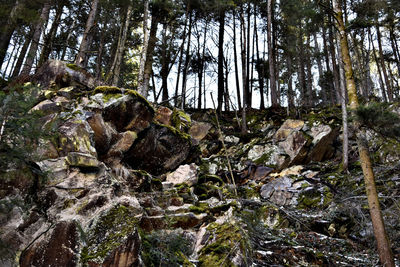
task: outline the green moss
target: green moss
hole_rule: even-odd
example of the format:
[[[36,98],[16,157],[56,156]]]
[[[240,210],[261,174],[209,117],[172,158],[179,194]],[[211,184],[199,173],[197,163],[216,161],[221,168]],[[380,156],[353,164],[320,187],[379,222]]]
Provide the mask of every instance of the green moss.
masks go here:
[[[172,124],[175,128],[180,130],[183,131],[187,131],[191,126],[191,120],[190,116],[183,111],[176,108],[174,108],[171,119]]]
[[[191,141],[191,136],[188,134],[179,130],[178,129],[168,125],[163,124],[156,122],[153,123],[159,126],[167,128],[175,135],[181,137],[181,138],[189,141],[190,143]]]
[[[95,225],[87,234],[87,246],[82,249],[81,256],[81,262],[85,265],[90,261],[101,263],[107,255],[124,243],[127,236],[134,232],[138,220],[134,216],[135,214],[132,208],[122,205],[116,205],[100,218]]]
[[[67,67],[71,69],[76,71],[80,71],[84,70],[84,69],[80,67],[73,63],[70,63],[66,64]]]
[[[200,250],[199,255],[199,260],[200,266],[235,266],[230,259],[235,256],[235,252],[240,251],[242,255],[245,255],[248,247],[245,236],[237,224],[226,223],[222,224],[212,223],[206,228],[209,232],[210,236],[209,240],[204,247]]]
[[[271,150],[266,153],[265,153],[259,158],[254,161],[255,164],[259,165],[263,165],[270,161],[271,157],[272,154],[274,150],[272,148]]]
[[[205,174],[207,175],[201,175],[198,180],[198,184],[200,184],[208,182],[216,183],[220,186],[221,186],[225,183],[224,182],[219,176],[210,174]]]
[[[200,202],[198,203],[196,204],[198,205],[193,205],[189,207],[189,210],[194,213],[198,214],[203,213],[207,213],[209,210],[209,205],[208,203]]]

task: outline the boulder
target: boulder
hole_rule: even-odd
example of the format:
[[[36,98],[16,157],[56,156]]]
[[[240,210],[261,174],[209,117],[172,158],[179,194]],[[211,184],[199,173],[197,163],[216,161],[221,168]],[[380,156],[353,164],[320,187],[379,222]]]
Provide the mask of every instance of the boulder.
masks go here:
[[[69,152],[67,156],[66,161],[69,166],[73,167],[77,167],[84,170],[88,170],[97,171],[99,168],[100,163],[97,159],[97,158],[89,154],[82,153],[76,152]]]
[[[103,116],[104,120],[113,124],[118,132],[123,132],[129,130],[134,131],[138,133],[150,126],[150,122],[153,120],[154,114],[154,110],[146,100],[137,93],[131,93],[118,98],[107,102],[104,108],[103,112]]]
[[[330,126],[322,124],[312,125],[310,132],[310,136],[314,139],[312,139],[312,146],[309,153],[307,161],[312,161],[319,162],[325,159],[329,159],[333,155],[334,151],[333,144],[334,140],[338,137],[338,129],[332,129]]]
[[[162,124],[171,126],[171,119],[173,112],[172,110],[166,107],[160,106],[157,110],[155,117],[155,121],[156,121]]]
[[[175,185],[177,184],[186,183],[190,186],[192,186],[197,183],[197,178],[198,180],[197,173],[197,166],[193,163],[191,164],[181,165],[177,170],[167,175],[166,182],[169,182]]]
[[[278,142],[281,141],[286,140],[288,136],[292,134],[294,132],[298,131],[302,129],[304,125],[304,121],[300,120],[297,120],[287,119],[277,131],[274,136],[274,140]]]
[[[308,149],[310,143],[310,139],[306,136],[306,134],[301,131],[292,131],[286,138],[286,139],[280,142],[279,141],[279,146],[284,150],[287,155],[289,155],[290,159],[289,165],[299,164],[303,162],[303,160],[307,157]]]
[[[48,183],[51,184],[55,184],[61,181],[67,176],[68,172],[68,167],[69,169],[66,159],[66,157],[58,157],[60,158],[53,159],[49,159],[38,162],[36,162],[39,166],[42,172],[48,174],[49,178]]]
[[[77,266],[79,263],[79,247],[80,234],[78,226],[75,221],[62,221],[57,223],[53,229],[44,235],[35,242],[27,249],[23,251],[20,257],[20,267],[37,266],[47,266],[51,267],[68,266]]]
[[[96,150],[99,155],[103,155],[106,154],[112,144],[117,138],[118,132],[114,129],[113,129],[109,123],[104,122],[103,118],[100,113],[96,113],[87,119],[87,121],[94,133],[94,138],[95,146]]]
[[[205,138],[209,132],[209,131],[212,127],[212,125],[208,123],[202,122],[194,122],[189,130],[189,134],[193,139],[197,143]]]
[[[96,83],[96,79],[92,76],[85,70],[73,64],[68,64],[65,62],[57,60],[49,60],[41,66],[33,77],[32,82],[39,84],[45,88],[53,87],[54,88],[62,88],[70,86],[75,86],[85,90],[95,87]]]
[[[44,113],[44,114],[48,114],[57,113],[61,111],[62,110],[62,106],[58,103],[52,101],[48,99],[47,99],[43,101],[34,106],[31,110],[32,111],[40,111]]]
[[[154,175],[158,175],[173,170],[186,160],[189,155],[191,145],[190,136],[179,131],[174,128],[161,125],[154,124],[143,133],[139,135],[139,139],[125,154],[123,161],[135,169],[142,169]]]
[[[107,154],[107,158],[112,159],[122,159],[124,153],[128,151],[133,144],[136,139],[137,139],[137,135],[135,132],[131,131],[127,131],[125,132],[120,134],[120,138],[111,148]]]
[[[255,145],[248,151],[246,160],[254,161],[256,164],[270,166],[274,166],[278,168],[278,169],[283,168],[288,165],[288,160],[284,150],[280,147],[276,145],[270,144],[263,145]]]
[[[70,152],[78,152],[92,155],[96,157],[97,155],[96,149],[93,147],[94,143],[92,140],[93,131],[89,125],[86,121],[70,119],[63,124],[59,128],[59,154],[62,156],[66,156]]]

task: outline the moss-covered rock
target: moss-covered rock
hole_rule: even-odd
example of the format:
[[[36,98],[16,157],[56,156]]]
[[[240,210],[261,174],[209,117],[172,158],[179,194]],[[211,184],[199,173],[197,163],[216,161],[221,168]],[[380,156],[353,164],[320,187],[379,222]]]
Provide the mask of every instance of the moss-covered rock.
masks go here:
[[[114,251],[120,247],[125,245],[131,235],[135,235],[136,230],[136,226],[138,222],[135,217],[136,213],[134,209],[128,206],[118,204],[106,212],[95,221],[86,234],[86,246],[82,249],[81,256],[81,261],[84,265],[89,264],[92,262],[96,264],[100,264],[106,261],[107,257],[113,254]]]

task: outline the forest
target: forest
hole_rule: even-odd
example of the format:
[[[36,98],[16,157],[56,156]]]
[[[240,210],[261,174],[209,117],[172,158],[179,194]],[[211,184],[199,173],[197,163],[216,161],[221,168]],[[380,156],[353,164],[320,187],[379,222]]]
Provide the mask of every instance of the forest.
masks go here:
[[[57,59],[75,63],[79,66],[85,68],[96,77],[98,83],[138,89],[153,102],[168,102],[175,106],[197,108],[213,107],[209,95],[213,91],[218,97],[218,110],[240,110],[244,107],[264,109],[269,106],[308,107],[341,104],[341,86],[344,82],[343,65],[339,46],[340,40],[333,7],[331,1],[293,0],[271,1],[191,1],[107,1],[103,0],[85,1],[29,1],[3,1],[1,11],[1,36],[0,59],[2,63],[1,73],[3,80],[11,80],[20,75],[32,74],[48,59]],[[397,1],[353,0],[340,2],[354,73],[354,78],[359,95],[364,102],[373,99],[392,102],[399,97],[399,19],[400,5]]]
[[[310,187],[329,196],[318,196],[319,209],[330,219],[331,214],[324,202],[341,202],[330,195],[339,194],[335,186],[351,194],[349,188],[362,174],[364,194],[342,199],[362,198],[365,204],[357,203],[360,216],[368,211],[379,261],[372,253],[366,262],[378,261],[384,266],[394,266],[399,252],[389,240],[384,221],[393,219],[399,211],[396,179],[400,123],[398,108],[400,97],[400,1],[396,0],[2,0],[0,4],[0,163],[7,167],[0,172],[0,211],[9,195],[24,196],[31,208],[24,210],[24,223],[16,227],[11,219],[0,221],[0,236],[11,242],[13,229],[22,232],[38,222],[52,225],[31,243],[20,237],[7,260],[12,267],[18,257],[21,267],[56,261],[51,252],[53,233],[75,233],[84,236],[74,256],[62,258],[66,263],[103,264],[107,266],[132,266],[108,262],[126,257],[126,262],[150,262],[159,256],[151,255],[153,238],[158,212],[148,210],[144,195],[134,199],[132,192],[167,194],[178,191],[177,202],[184,212],[168,211],[185,221],[163,222],[161,229],[177,228],[192,229],[200,233],[199,225],[216,237],[191,255],[182,248],[168,256],[164,264],[176,259],[184,267],[188,259],[203,266],[225,266],[229,261],[239,266],[249,266],[248,262],[287,264],[285,259],[266,257],[270,251],[256,250],[252,256],[238,236],[250,233],[256,238],[261,230],[249,222],[244,205],[255,211],[254,205],[267,209],[265,202],[272,200],[310,212],[312,206],[302,194]],[[325,235],[361,244],[354,253],[363,253],[369,239],[361,234],[354,239],[343,228],[335,228],[336,216],[328,226],[314,226]],[[223,220],[224,213],[212,206],[212,191],[219,199],[219,208],[238,211],[236,219],[251,229],[233,228],[224,235],[219,232],[232,222],[227,221],[217,226],[209,220]],[[309,260],[310,250],[298,252],[312,264],[340,266],[340,254]],[[375,168],[378,162],[392,180],[384,189],[394,200],[378,199],[383,177]],[[47,217],[60,211],[68,218],[71,209],[80,219],[68,221]],[[197,178],[179,183],[170,178],[183,167],[186,179],[192,175]],[[280,174],[286,190],[284,197],[274,195],[283,185],[270,189]],[[287,175],[281,173],[300,164],[309,169],[305,172]],[[325,168],[325,159],[333,164],[340,174],[329,175]],[[212,242],[225,242],[227,238],[240,239],[234,246],[230,243],[222,249]],[[147,212],[121,223],[123,217],[137,212],[136,208]],[[258,197],[255,202],[243,191],[245,187],[254,190]],[[308,177],[316,168],[328,181]],[[49,258],[43,262],[38,257],[48,245]],[[112,244],[105,249],[99,239],[112,237]],[[106,177],[113,191],[106,186],[94,192]],[[168,242],[184,243],[174,237],[160,235]],[[352,260],[363,261],[361,254],[345,259],[352,266]],[[296,174],[304,183],[301,188],[294,186],[299,180],[291,181]],[[47,177],[51,172],[55,181],[41,181],[38,177]],[[105,230],[97,223],[103,220],[112,224]],[[331,184],[332,176],[349,179]],[[18,176],[25,177],[18,186],[13,184]],[[24,183],[28,172],[29,189],[27,193]],[[399,224],[388,224],[390,234]],[[82,186],[69,188],[78,179]],[[390,146],[390,152],[379,151]],[[296,256],[289,259],[297,265]],[[393,244],[400,242],[396,234]],[[114,199],[120,204],[111,207]],[[120,249],[131,250],[124,255]],[[70,176],[75,171],[79,179]],[[131,200],[123,202],[121,195]],[[71,183],[60,182],[61,177]],[[73,237],[63,236],[69,242]]]

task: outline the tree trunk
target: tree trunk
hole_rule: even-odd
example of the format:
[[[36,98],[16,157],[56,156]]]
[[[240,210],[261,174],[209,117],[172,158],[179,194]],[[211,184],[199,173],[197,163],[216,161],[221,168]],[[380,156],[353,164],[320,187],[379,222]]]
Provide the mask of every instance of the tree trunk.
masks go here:
[[[288,72],[288,77],[289,75],[288,82],[288,90],[287,94],[288,102],[288,108],[290,111],[293,107],[294,109],[294,97],[292,85],[292,60],[290,55],[288,54],[286,57]]]
[[[219,24],[218,45],[218,94],[217,103],[218,101],[217,110],[218,114],[220,114],[222,110],[223,100],[225,90],[224,87],[224,44],[225,16],[225,12],[224,10],[220,10],[219,15]]]
[[[160,18],[157,16],[153,15],[152,18],[151,22],[151,26],[149,38],[148,45],[146,53],[146,58],[144,66],[144,72],[143,83],[141,87],[139,87],[139,93],[145,98],[149,97],[148,96],[149,87],[149,83],[151,76],[152,72],[153,54],[157,38],[156,35],[159,22]]]
[[[369,208],[374,232],[377,243],[381,264],[390,267],[395,266],[393,256],[388,238],[386,233],[379,203],[371,161],[369,154],[367,142],[365,138],[365,133],[361,125],[356,116],[354,116],[354,128],[357,132],[356,134],[359,153],[364,177]],[[333,0],[336,20],[340,36],[340,44],[345,71],[346,80],[351,111],[354,112],[359,107],[356,87],[353,75],[353,71],[349,51],[347,37],[341,11],[337,2],[337,0]]]
[[[240,86],[239,82],[239,78],[238,61],[237,50],[236,39],[237,41],[236,34],[236,13],[234,9],[233,12],[233,40],[234,58],[235,77],[236,85],[236,92],[237,96],[238,110],[240,110],[242,105],[241,105]]]
[[[125,51],[125,46],[127,38],[132,10],[132,6],[133,5],[129,4],[127,11],[123,28],[121,38],[119,38],[114,60],[114,66],[111,70],[111,85],[116,86],[118,85],[123,56]]]
[[[16,16],[22,4],[20,0],[16,0],[14,5],[11,11],[6,24],[2,28],[1,26],[0,37],[0,67],[4,61],[10,42],[16,26]]]
[[[144,6],[143,27],[143,35],[144,33],[143,41],[143,45],[141,53],[140,61],[139,65],[138,82],[138,87],[139,89],[143,87],[144,73],[144,67],[146,59],[146,55],[149,41],[148,34],[149,31],[148,28],[149,6],[149,0],[144,0]]]
[[[104,29],[105,25],[103,25],[103,27],[99,29],[100,31],[100,40],[98,52],[96,62],[96,71],[95,69],[96,77],[96,81],[99,83],[102,79],[102,63],[104,47],[104,30],[101,29]]]
[[[314,40],[314,52],[316,56],[316,60],[318,68],[318,72],[320,79],[323,75],[323,69],[321,59],[320,50],[319,45],[317,39],[317,34],[314,32],[313,36]],[[326,104],[327,100],[326,91],[326,89],[325,85],[322,85],[321,88],[321,96],[322,104]]]
[[[382,69],[385,82],[387,91],[386,91],[388,98],[389,102],[393,102],[393,95],[391,86],[389,81],[385,63],[382,46],[381,35],[380,30],[378,25],[376,25],[377,37],[378,43],[379,57],[381,65],[381,69]]]
[[[347,112],[346,93],[346,80],[344,71],[343,60],[339,46],[337,46],[338,55],[339,59],[338,63],[340,78],[340,82],[341,96],[340,100],[342,113],[343,141],[342,144],[342,163],[343,171],[344,173],[348,173],[348,152],[349,148],[348,127],[348,116]],[[336,35],[337,40],[340,40],[340,35],[338,32]]]
[[[182,78],[183,78],[182,85],[182,94],[181,109],[184,109],[186,101],[186,94],[187,78],[187,74],[188,68],[190,61],[190,49],[192,25],[192,14],[191,12],[187,15],[189,16],[188,35],[188,40],[185,55],[185,60]]]
[[[198,86],[199,87],[198,94],[198,109],[201,109],[202,105],[202,97],[203,75],[205,67],[205,55],[206,41],[207,33],[208,21],[206,21],[204,26],[203,33],[204,34],[203,37],[202,54],[200,56],[200,52],[199,50],[200,67],[199,65],[198,78],[199,83]],[[200,41],[199,39],[198,45],[200,48]],[[205,94],[205,91],[203,91],[203,94]]]
[[[93,0],[92,3],[88,18],[86,22],[85,29],[80,46],[79,51],[76,57],[75,64],[80,67],[85,68],[87,67],[88,59],[88,53],[92,42],[94,31],[95,23],[95,19],[97,12],[98,8],[99,0]]]
[[[75,27],[77,19],[74,19],[72,25],[67,31],[68,32],[67,37],[65,41],[65,45],[61,56],[60,58],[62,62],[63,60],[64,62],[66,54],[69,44],[74,32],[73,30]]]
[[[247,54],[246,47],[246,27],[243,14],[243,7],[241,4],[240,9],[241,7],[240,18],[240,27],[241,25],[240,36],[241,55],[242,69],[242,79],[243,99],[243,107],[247,107],[249,106],[248,99],[249,92],[248,91],[248,87],[246,86],[247,76],[247,61],[246,52]]]
[[[396,39],[394,34],[394,30],[392,26],[390,29],[390,34],[389,36],[392,49],[395,59],[398,73],[400,76],[400,57],[399,52],[396,45]]]
[[[267,10],[268,14],[267,29],[267,40],[268,44],[269,64],[270,83],[271,99],[271,103],[273,107],[279,106],[278,105],[277,92],[276,87],[275,74],[274,57],[274,53],[272,45],[273,44],[272,35],[272,0],[268,0],[268,5]]]
[[[30,29],[25,38],[25,40],[20,52],[19,53],[18,59],[16,63],[12,73],[11,78],[15,78],[16,77],[20,74],[21,68],[25,58],[25,56],[28,50],[32,37],[34,31],[31,29]]]
[[[383,80],[381,69],[381,65],[379,64],[374,43],[372,37],[372,35],[369,27],[368,30],[369,42],[371,43],[373,50],[374,59],[377,66],[378,75],[381,88],[381,92],[384,102],[387,102],[387,99],[385,86]]]
[[[44,25],[47,21],[49,16],[50,8],[50,3],[46,2],[41,12],[40,18],[37,24],[36,24],[34,33],[32,38],[31,43],[25,62],[24,66],[20,74],[29,75],[31,70],[33,66],[34,60],[36,56],[38,49],[40,37],[44,29]]]
[[[247,94],[247,99],[248,107],[250,107],[251,109],[252,103],[252,92],[250,86],[250,39],[250,33],[251,21],[250,23],[251,18],[250,5],[252,5],[248,1],[247,8],[247,40],[246,47],[247,45],[246,51],[247,49],[246,60],[246,84],[245,82]]]
[[[162,87],[161,85],[162,95],[162,102],[166,101],[169,99],[168,90],[168,72],[169,74],[168,68],[169,66],[167,58],[167,27],[168,27],[167,23],[164,23],[163,26],[162,35],[161,56],[161,71],[160,73],[162,81]]]
[[[307,91],[306,96],[307,94],[307,105],[308,107],[312,107],[314,106],[313,95],[313,90],[312,92],[313,84],[313,79],[311,62],[310,43],[310,37],[311,36],[307,35],[306,52],[307,57],[306,61],[307,75],[306,83]]]
[[[52,50],[53,42],[55,36],[58,28],[61,21],[61,17],[63,13],[63,9],[65,5],[64,1],[61,1],[58,5],[57,7],[55,16],[50,30],[48,34],[45,36],[44,41],[43,49],[42,50],[38,64],[38,68],[39,67],[48,60],[49,57]]]
[[[337,64],[336,53],[335,49],[334,36],[332,26],[329,26],[329,45],[331,57],[333,73],[333,79],[334,87],[332,92],[331,93],[332,104],[334,105],[338,103],[340,103],[340,83],[339,70]]]
[[[261,59],[259,53],[259,46],[258,42],[259,42],[258,38],[257,27],[256,19],[256,15],[254,15],[254,28],[255,36],[256,52],[257,60],[258,68],[257,66],[258,76],[259,87],[260,97],[260,109],[265,109],[264,96],[264,63]]]

